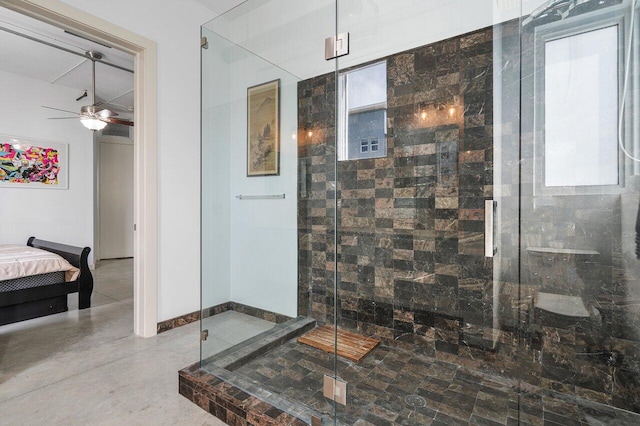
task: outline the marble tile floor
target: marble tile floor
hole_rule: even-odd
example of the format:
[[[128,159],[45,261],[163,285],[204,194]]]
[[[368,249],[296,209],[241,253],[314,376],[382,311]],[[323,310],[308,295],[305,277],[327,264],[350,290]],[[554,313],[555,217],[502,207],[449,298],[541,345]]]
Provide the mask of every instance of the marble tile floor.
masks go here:
[[[476,371],[419,354],[406,349],[382,345],[375,349],[358,364],[339,358],[338,375],[348,382],[348,403],[346,407],[337,404],[337,416],[340,423],[350,425],[387,425],[444,426],[476,424],[485,425],[543,425],[547,426],[628,425],[640,425],[640,415],[556,393],[552,394],[535,388],[519,391],[517,382]],[[283,345],[235,370],[259,386],[305,404],[328,417],[333,416],[333,405],[321,395],[323,374],[333,375],[333,355],[298,343],[293,339]]]
[[[69,295],[69,312],[8,325],[0,327],[0,424],[13,425],[45,424],[50,425],[220,425],[224,424],[178,394],[178,370],[196,361],[199,357],[199,323],[194,323],[145,339],[133,335],[132,274],[132,260],[101,261],[94,273],[95,285],[92,309],[77,311],[77,295]],[[208,341],[212,351],[225,349],[229,343],[212,338]],[[235,322],[241,328],[254,320],[242,321],[241,317]],[[225,327],[234,327],[234,322],[227,319]]]

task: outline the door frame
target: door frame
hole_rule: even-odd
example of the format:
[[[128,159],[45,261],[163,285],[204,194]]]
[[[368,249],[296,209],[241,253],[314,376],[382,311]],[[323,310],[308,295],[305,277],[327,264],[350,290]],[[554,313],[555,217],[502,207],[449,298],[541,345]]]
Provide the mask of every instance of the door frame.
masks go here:
[[[104,43],[135,56],[134,79],[134,142],[134,221],[136,228],[134,235],[134,334],[144,337],[157,335],[158,303],[158,196],[157,177],[158,173],[157,144],[157,46],[155,42],[124,29],[95,16],[79,10],[58,0],[0,0],[0,6]]]

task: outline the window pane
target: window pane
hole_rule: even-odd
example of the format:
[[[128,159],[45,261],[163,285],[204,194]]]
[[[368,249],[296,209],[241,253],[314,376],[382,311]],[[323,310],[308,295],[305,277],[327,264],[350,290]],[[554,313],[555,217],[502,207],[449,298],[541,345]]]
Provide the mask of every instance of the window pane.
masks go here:
[[[373,104],[386,103],[387,97],[386,74],[386,62],[378,64],[353,71],[348,74],[348,108],[349,110],[362,108]]]
[[[386,155],[386,141],[385,136],[386,116],[384,108],[383,108],[349,114],[348,123],[348,141],[349,139],[348,159],[367,158],[371,158],[380,157]],[[375,139],[377,141],[384,141],[384,144],[377,142],[378,147],[375,151],[372,146],[369,150],[370,142]],[[370,155],[358,155],[358,151],[361,153],[367,153]],[[363,148],[363,140],[367,148],[365,151]]]
[[[386,124],[387,88],[386,61],[346,72],[340,75],[338,83],[339,88],[338,145],[338,157],[339,161],[382,157],[386,156]]]
[[[618,26],[613,26],[551,41],[545,43],[545,186],[556,186],[617,185],[619,180],[618,169],[617,125],[618,113]]]

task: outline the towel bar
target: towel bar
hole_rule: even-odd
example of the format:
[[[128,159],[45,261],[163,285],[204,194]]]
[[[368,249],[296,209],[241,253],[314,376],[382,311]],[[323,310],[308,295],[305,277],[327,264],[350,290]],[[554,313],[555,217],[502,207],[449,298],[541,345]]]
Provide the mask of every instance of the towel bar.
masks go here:
[[[239,200],[250,199],[284,199],[286,194],[282,193],[284,194],[266,195],[244,195],[242,194],[236,195],[236,198],[241,199]]]

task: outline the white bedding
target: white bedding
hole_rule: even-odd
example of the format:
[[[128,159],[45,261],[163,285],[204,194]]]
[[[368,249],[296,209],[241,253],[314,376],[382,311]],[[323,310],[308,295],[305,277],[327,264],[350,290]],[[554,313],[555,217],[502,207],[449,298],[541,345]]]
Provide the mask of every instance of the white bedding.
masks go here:
[[[55,272],[64,271],[66,281],[74,281],[78,276],[80,271],[63,258],[53,253],[43,250],[21,245],[0,245],[0,281],[21,278],[28,276],[44,274]]]

